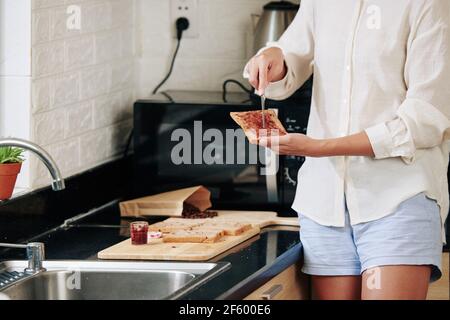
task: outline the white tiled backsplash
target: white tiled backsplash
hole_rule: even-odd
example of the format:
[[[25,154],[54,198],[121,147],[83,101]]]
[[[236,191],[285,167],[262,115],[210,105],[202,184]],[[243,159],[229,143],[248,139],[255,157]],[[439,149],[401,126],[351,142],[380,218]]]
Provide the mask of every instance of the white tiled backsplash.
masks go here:
[[[242,70],[251,52],[253,27],[251,18],[251,14],[261,14],[263,6],[270,0],[198,0],[199,6],[199,37],[194,39],[184,38],[182,42],[172,77],[162,89],[207,90],[220,91],[224,80],[231,78],[242,81]],[[139,95],[144,96],[149,94],[164,76],[167,72],[172,57],[176,42],[173,36],[173,21],[171,20],[169,0],[138,0],[137,5],[139,15],[138,30],[138,36],[140,40],[138,53],[139,57]],[[230,85],[230,90],[235,90],[235,86]]]
[[[64,176],[68,176],[104,162],[121,152],[132,125],[132,105],[135,99],[135,84],[134,43],[135,33],[134,0],[33,0],[32,23],[32,103],[31,117],[32,139],[49,151],[60,167]],[[31,158],[31,183],[33,187],[50,183],[49,174],[39,160]],[[66,25],[68,15],[67,8],[69,4],[79,5],[81,12],[81,29],[69,30]]]
[[[30,118],[30,114],[29,110],[31,90],[31,61],[30,57],[31,45],[31,0],[0,0],[0,136],[14,136],[20,138],[29,138]],[[22,169],[16,185],[29,186],[29,160],[23,164]]]
[[[146,97],[167,73],[176,43],[170,11],[170,0],[19,0],[32,2],[32,44],[30,128],[30,138],[49,151],[61,168],[64,176],[69,176],[102,163],[118,155],[122,151],[132,124],[132,105],[135,99]],[[252,27],[251,14],[259,14],[268,0],[199,0],[199,37],[194,39],[183,38],[181,47],[172,76],[162,89],[193,90],[220,90],[224,79],[232,78],[243,81],[242,70],[251,52]],[[29,186],[34,187],[49,184],[50,178],[46,168],[33,156],[30,160],[31,173]],[[77,5],[81,10],[81,30],[70,30],[66,27],[68,5]],[[230,85],[231,90],[238,89]]]

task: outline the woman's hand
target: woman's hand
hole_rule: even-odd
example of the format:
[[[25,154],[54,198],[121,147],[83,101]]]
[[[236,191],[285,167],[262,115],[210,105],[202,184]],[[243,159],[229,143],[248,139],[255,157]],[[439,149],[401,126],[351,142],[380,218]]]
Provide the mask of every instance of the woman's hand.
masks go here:
[[[258,144],[262,146],[270,148],[272,150],[276,153],[282,155],[307,156],[312,157],[316,157],[320,156],[318,151],[320,150],[320,144],[321,140],[316,140],[302,134],[288,134],[283,136],[263,137],[260,138]]]
[[[275,152],[281,155],[288,155],[312,157],[352,156],[361,156],[374,157],[375,155],[371,144],[366,132],[363,132],[339,138],[329,139],[314,139],[302,134],[288,134],[283,136],[263,137],[259,139],[258,144],[271,149]]]
[[[251,59],[248,65],[249,79],[250,84],[258,91],[258,94],[262,95],[267,87],[271,82],[276,82],[282,80],[285,76],[287,71],[282,50],[276,47],[272,47],[265,50],[261,53]]]

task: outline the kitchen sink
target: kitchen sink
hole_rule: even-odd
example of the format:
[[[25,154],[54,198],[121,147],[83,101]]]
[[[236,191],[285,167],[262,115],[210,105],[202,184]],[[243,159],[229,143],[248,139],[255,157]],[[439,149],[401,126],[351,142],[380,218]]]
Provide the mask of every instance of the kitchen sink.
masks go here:
[[[149,262],[99,261],[77,261],[65,260],[63,261],[43,261],[43,267],[47,270],[33,275],[27,275],[22,272],[27,265],[27,261],[6,261],[0,263],[0,295],[7,299],[20,300],[150,300],[173,299],[181,298],[185,295],[230,267],[228,263],[201,263]]]

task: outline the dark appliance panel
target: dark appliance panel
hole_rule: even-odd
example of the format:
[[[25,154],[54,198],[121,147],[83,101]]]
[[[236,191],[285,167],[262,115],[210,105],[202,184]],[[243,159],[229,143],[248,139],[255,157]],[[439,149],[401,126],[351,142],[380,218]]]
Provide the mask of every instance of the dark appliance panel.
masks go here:
[[[142,196],[183,187],[201,184],[212,190],[212,199],[215,208],[229,209],[270,210],[288,212],[294,196],[298,170],[303,162],[302,157],[280,157],[278,174],[274,177],[260,176],[261,163],[252,161],[257,157],[258,150],[250,146],[245,138],[242,143],[234,144],[234,156],[245,154],[244,162],[227,164],[227,152],[231,151],[227,143],[227,129],[239,129],[229,115],[230,112],[256,110],[260,107],[257,98],[239,94],[227,95],[227,104],[222,101],[221,93],[191,92],[167,92],[164,97],[150,100],[140,100],[135,103],[134,111],[135,119],[134,147],[135,151],[134,182],[135,193]],[[309,114],[310,95],[298,96],[294,99],[281,102],[268,101],[267,106],[278,110],[279,116],[288,131],[305,133]],[[183,153],[177,153],[191,159],[189,164],[174,163],[172,153],[181,140],[173,139],[174,131],[189,133],[192,153],[187,156]],[[200,135],[209,129],[218,130],[224,137],[223,141],[204,140]],[[211,164],[205,163],[202,154],[208,146],[214,146],[214,158],[218,160]],[[275,191],[276,197],[272,197]]]

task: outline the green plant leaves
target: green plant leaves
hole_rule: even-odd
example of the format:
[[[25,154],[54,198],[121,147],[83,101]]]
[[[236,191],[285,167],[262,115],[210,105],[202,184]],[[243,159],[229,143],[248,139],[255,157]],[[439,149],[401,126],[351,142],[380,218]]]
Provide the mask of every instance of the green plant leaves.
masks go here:
[[[10,147],[0,147],[0,164],[20,163],[24,161],[23,154],[24,150],[20,148]]]

